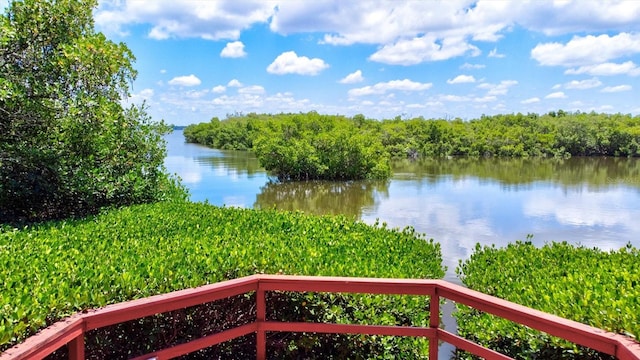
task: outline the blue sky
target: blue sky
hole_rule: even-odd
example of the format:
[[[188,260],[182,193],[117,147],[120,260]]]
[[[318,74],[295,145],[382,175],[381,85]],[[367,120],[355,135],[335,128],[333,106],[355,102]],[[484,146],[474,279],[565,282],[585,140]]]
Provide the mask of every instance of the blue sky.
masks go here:
[[[370,118],[419,117],[473,119],[485,114],[524,112],[545,113],[554,109],[640,114],[640,1],[544,1],[462,1],[454,0],[392,1],[288,0],[284,1],[102,0],[95,12],[96,28],[113,40],[127,43],[137,58],[138,79],[133,83],[130,102],[147,101],[152,118],[178,125],[200,122],[234,113],[268,113],[316,111],[323,114],[364,115]]]

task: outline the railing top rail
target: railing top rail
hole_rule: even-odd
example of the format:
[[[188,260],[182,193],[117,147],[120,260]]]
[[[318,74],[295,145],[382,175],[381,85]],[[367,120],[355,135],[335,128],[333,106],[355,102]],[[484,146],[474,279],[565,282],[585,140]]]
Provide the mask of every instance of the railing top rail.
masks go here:
[[[548,333],[591,348],[616,356],[621,359],[640,359],[640,344],[626,337],[529,308],[441,280],[335,277],[272,275],[259,274],[241,278],[107,306],[103,308],[75,315],[68,319],[55,324],[0,355],[0,360],[23,358],[30,358],[29,354],[33,354],[35,349],[55,349],[67,343],[72,338],[90,330],[152,315],[184,308],[254,291],[344,292],[351,293],[425,295],[443,297]]]

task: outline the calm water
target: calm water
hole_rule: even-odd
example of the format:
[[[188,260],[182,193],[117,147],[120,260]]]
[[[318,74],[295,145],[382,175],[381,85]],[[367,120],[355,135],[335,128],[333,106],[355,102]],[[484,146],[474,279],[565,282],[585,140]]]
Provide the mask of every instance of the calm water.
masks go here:
[[[168,154],[166,165],[169,171],[178,174],[189,189],[192,201],[207,201],[211,204],[252,208],[273,208],[302,211],[317,214],[346,214],[372,224],[377,219],[394,227],[410,226],[441,243],[445,264],[448,268],[446,279],[456,282],[455,269],[459,259],[467,259],[477,243],[502,245],[534,235],[532,241],[539,245],[552,241],[562,241],[605,249],[621,248],[630,242],[640,247],[640,159],[576,158],[567,160],[539,159],[532,160],[476,159],[449,159],[397,162],[394,166],[394,175],[389,182],[318,182],[281,184],[272,182],[252,153],[214,150],[184,142],[182,130],[168,136]]]

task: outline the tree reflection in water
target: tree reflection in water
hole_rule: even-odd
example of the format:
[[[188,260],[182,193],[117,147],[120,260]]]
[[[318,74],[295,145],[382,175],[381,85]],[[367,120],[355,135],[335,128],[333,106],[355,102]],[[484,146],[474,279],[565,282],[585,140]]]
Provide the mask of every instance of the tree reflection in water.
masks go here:
[[[376,210],[377,196],[388,197],[389,181],[354,181],[344,182],[322,181],[292,182],[272,182],[267,183],[256,197],[254,208],[259,209],[276,208],[280,210],[297,211],[302,211],[306,213],[321,215],[326,214],[338,214],[360,218],[364,209]]]

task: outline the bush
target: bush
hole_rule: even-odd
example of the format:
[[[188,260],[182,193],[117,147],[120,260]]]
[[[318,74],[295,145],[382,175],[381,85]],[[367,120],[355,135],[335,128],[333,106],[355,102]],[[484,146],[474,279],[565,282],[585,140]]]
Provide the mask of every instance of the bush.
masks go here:
[[[204,204],[182,203],[157,203],[112,210],[95,217],[79,220],[47,223],[20,229],[4,228],[0,235],[0,282],[5,290],[0,295],[0,350],[5,349],[46,326],[75,312],[119,302],[259,273],[277,274],[413,278],[439,278],[444,276],[439,245],[417,234],[410,228],[403,230],[388,229],[384,225],[372,226],[344,217],[312,217],[298,213],[220,208]],[[405,308],[418,325],[428,318],[427,298],[411,300],[380,296],[322,297],[315,303],[308,300],[309,294],[300,294],[287,300],[289,308],[299,310],[286,313],[293,319],[305,308],[304,302],[319,309],[315,316],[320,320],[389,322],[407,319],[396,310]],[[321,342],[297,343],[299,353],[304,349],[309,353],[322,346]],[[335,345],[337,352],[350,346],[348,342]],[[134,342],[132,336],[145,337],[146,333],[126,335]],[[415,350],[402,348],[409,355]],[[424,351],[411,342],[416,351]]]
[[[537,249],[531,242],[517,242],[504,248],[498,248],[478,245],[469,259],[460,263],[457,272],[465,285],[478,291],[605,330],[638,338],[640,333],[640,274],[637,270],[640,266],[640,251],[630,245],[619,250],[607,252],[594,248],[576,247],[566,243],[551,243]],[[597,358],[601,355],[548,335],[465,307],[460,307],[457,312],[458,330],[461,335],[519,359],[538,358]]]
[[[0,83],[0,209],[0,223],[13,223],[65,218],[95,213],[102,207],[117,206],[155,201],[182,191],[163,169],[165,148],[162,136],[171,130],[167,125],[151,122],[143,106],[122,107],[121,100],[128,98],[128,86],[137,74],[131,65],[135,57],[125,45],[111,42],[93,28],[92,10],[98,3],[94,0],[60,0],[54,1],[27,0],[12,2],[0,18],[0,49],[2,68]]]

